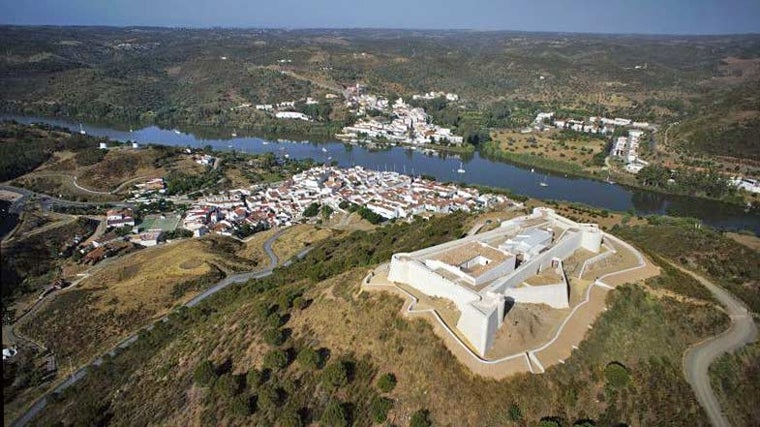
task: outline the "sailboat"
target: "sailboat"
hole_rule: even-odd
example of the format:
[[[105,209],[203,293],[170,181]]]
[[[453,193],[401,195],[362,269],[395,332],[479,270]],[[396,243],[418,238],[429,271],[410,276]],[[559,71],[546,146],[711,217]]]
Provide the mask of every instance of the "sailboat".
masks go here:
[[[462,162],[460,162],[460,166],[457,170],[456,172],[462,174],[464,174],[466,172],[463,166]]]
[[[86,133],[84,129],[83,128],[82,124],[80,122],[79,126],[80,130],[79,131],[80,134],[85,135]]]
[[[547,187],[548,185],[548,183],[546,181],[546,175],[545,175],[543,180],[538,184],[543,187]]]

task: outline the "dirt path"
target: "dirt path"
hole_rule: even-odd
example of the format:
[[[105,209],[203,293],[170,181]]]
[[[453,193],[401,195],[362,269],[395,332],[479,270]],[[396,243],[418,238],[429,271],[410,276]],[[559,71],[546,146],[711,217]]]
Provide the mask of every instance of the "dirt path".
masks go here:
[[[693,346],[685,352],[683,359],[683,369],[687,380],[693,388],[698,400],[708,415],[712,425],[718,427],[731,426],[722,411],[718,400],[711,386],[709,374],[709,367],[715,359],[727,352],[733,352],[742,347],[757,340],[758,332],[751,314],[744,304],[726,290],[697,274],[678,265],[671,263],[671,265],[694,278],[707,288],[725,308],[731,319],[731,325],[727,331]]]

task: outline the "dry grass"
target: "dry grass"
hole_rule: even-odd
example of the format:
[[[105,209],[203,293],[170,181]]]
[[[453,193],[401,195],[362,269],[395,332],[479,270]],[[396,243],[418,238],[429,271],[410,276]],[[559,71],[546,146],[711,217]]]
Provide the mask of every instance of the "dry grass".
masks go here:
[[[175,304],[189,299],[192,295],[186,295],[178,300],[171,296],[174,285],[211,273],[215,268],[224,271],[251,269],[254,263],[215,252],[214,242],[223,239],[215,236],[205,239],[191,239],[145,249],[123,257],[84,280],[79,287],[83,289],[97,289],[102,296],[100,301],[103,305],[94,308],[104,310],[106,305],[116,307],[118,311],[126,311],[139,306],[155,312],[160,315]]]
[[[499,130],[492,133],[492,138],[498,142],[501,150],[509,152],[526,154],[541,155],[549,159],[580,164],[591,160],[594,154],[604,150],[606,142],[601,139],[593,139],[588,141],[578,140],[568,140],[563,143],[552,138],[552,136],[558,135],[560,131],[554,130],[543,132],[534,132],[527,134],[506,130]],[[535,143],[530,142],[535,138]]]
[[[760,251],[760,238],[756,236],[746,234],[732,233],[725,233],[726,236],[739,243],[747,247],[756,251]]]
[[[112,345],[123,335],[134,330],[167,313],[173,307],[188,300],[198,292],[220,279],[228,272],[235,270],[249,270],[254,268],[255,262],[233,255],[239,244],[230,239],[217,236],[209,236],[202,239],[183,240],[142,250],[104,263],[92,270],[92,275],[84,279],[77,287],[64,291],[43,305],[38,312],[26,319],[20,326],[25,333],[42,341],[57,353],[70,356],[77,362],[83,361]]]
[[[73,185],[73,177],[65,174],[59,174],[53,175],[33,172],[17,179],[13,182],[20,186],[38,192],[66,199],[97,202],[106,202],[119,200],[116,196],[108,194],[100,194],[88,192],[80,189]]]
[[[333,236],[333,231],[329,229],[306,224],[299,224],[289,228],[279,237],[275,241],[273,245],[273,250],[280,261],[283,262],[294,256],[308,246]]]

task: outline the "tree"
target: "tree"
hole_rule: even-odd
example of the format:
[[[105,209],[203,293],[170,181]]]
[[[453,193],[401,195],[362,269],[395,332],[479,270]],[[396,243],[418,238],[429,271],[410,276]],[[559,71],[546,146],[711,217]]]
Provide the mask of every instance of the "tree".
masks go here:
[[[272,350],[265,354],[263,362],[264,366],[273,370],[280,370],[286,367],[288,363],[287,355],[283,351],[279,350]]]
[[[319,212],[320,205],[315,202],[311,204],[303,211],[303,216],[306,217],[310,218],[316,216]]]
[[[237,377],[229,373],[224,373],[226,374],[221,375],[214,384],[214,391],[223,397],[230,398],[238,394],[240,390],[240,383]]]
[[[430,412],[426,409],[420,409],[413,414],[410,421],[410,427],[428,427],[432,426],[432,421],[430,418]]]
[[[240,417],[245,417],[249,416],[252,412],[250,401],[248,397],[243,395],[238,395],[233,398],[230,405],[232,412],[236,415]]]
[[[194,372],[194,379],[197,384],[204,387],[210,385],[216,378],[216,374],[212,362],[208,360],[203,360],[196,368]]]
[[[309,369],[317,369],[321,364],[321,358],[318,352],[308,347],[304,347],[297,355],[296,359],[302,367]]]
[[[391,391],[395,388],[397,381],[395,375],[391,373],[386,373],[379,378],[377,384],[378,387],[382,392],[387,393]]]
[[[393,406],[393,401],[385,397],[374,396],[370,402],[369,408],[370,414],[372,418],[375,423],[381,423],[386,421],[388,412]]]
[[[278,346],[284,343],[286,339],[285,333],[280,329],[275,328],[271,328],[266,330],[263,334],[263,338],[266,343],[272,346]]]
[[[605,368],[605,377],[607,381],[607,384],[614,388],[624,388],[629,384],[630,380],[630,375],[628,369],[623,365],[617,362],[610,362]]]
[[[262,372],[257,369],[253,368],[249,370],[246,376],[246,384],[251,390],[255,390],[262,384],[264,380],[264,376]]]
[[[300,416],[297,411],[293,410],[292,408],[288,408],[279,415],[277,419],[277,424],[282,427],[299,427],[303,426],[303,422]]]
[[[308,304],[307,300],[301,296],[297,296],[299,297],[294,298],[292,303],[294,307],[300,309],[298,310],[302,310],[306,308]]]
[[[322,382],[327,389],[334,391],[348,383],[348,373],[345,364],[341,361],[337,361],[327,366],[328,367],[323,371],[322,378]]]
[[[328,205],[323,205],[321,209],[321,214],[324,219],[329,219],[329,218],[335,210],[330,206]]]
[[[344,407],[339,401],[333,400],[326,407],[320,418],[320,424],[329,427],[346,427],[349,425],[348,415]]]
[[[279,407],[282,402],[282,396],[279,390],[274,387],[270,385],[265,385],[259,390],[258,396],[257,405],[263,410],[270,413],[275,411],[277,407]]]

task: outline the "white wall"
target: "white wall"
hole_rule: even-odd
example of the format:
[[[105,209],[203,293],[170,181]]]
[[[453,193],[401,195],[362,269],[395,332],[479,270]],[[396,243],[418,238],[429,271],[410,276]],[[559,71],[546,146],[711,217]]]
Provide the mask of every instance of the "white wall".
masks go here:
[[[397,255],[393,255],[388,277],[390,281],[407,284],[430,296],[445,298],[454,302],[460,311],[471,302],[480,300],[482,298],[477,293],[462,286],[452,282],[440,275],[428,269],[425,265],[418,261],[413,259],[399,259]]]
[[[516,288],[509,288],[505,290],[504,295],[512,298],[519,303],[523,303],[546,304],[554,308],[560,309],[569,307],[567,285],[564,283],[557,283],[559,284]]]
[[[515,269],[516,261],[516,257],[512,255],[499,265],[495,267],[493,267],[488,271],[479,276],[475,280],[475,284],[480,285],[496,279],[505,275],[512,273]]]
[[[487,350],[492,346],[494,337],[499,326],[498,312],[497,307],[493,306],[490,310],[482,311],[472,305],[468,305],[462,310],[462,314],[457,324],[457,329],[462,332],[480,356],[484,356]]]

